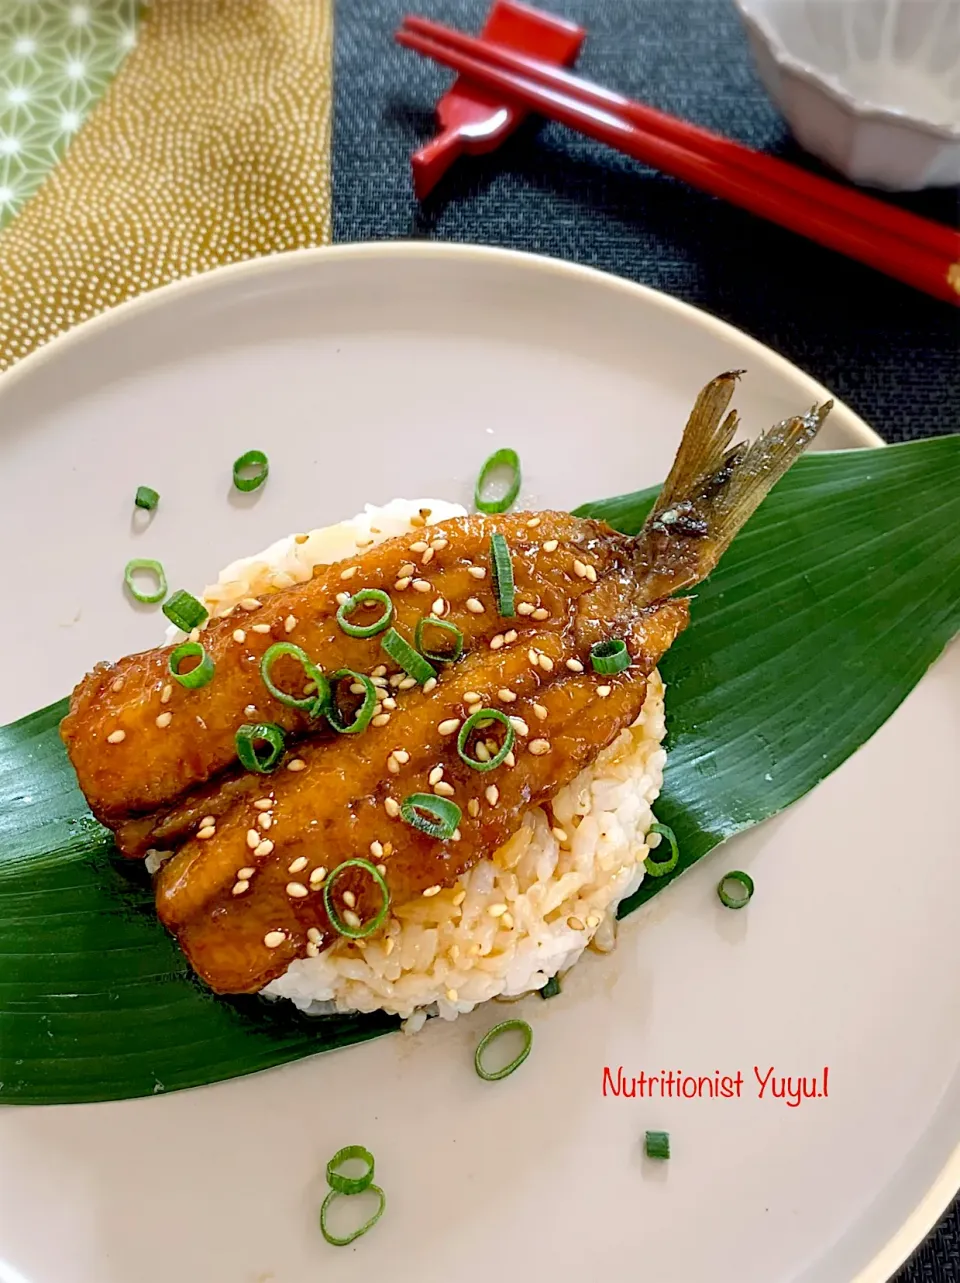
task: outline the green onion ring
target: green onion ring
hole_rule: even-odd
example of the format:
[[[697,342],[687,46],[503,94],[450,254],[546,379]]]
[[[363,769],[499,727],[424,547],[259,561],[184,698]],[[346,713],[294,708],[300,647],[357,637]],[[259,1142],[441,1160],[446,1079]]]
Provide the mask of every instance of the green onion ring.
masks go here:
[[[270,646],[264,654],[260,663],[261,678],[271,695],[284,705],[302,710],[312,717],[318,717],[327,710],[330,697],[329,683],[324,675],[301,647],[291,643],[279,642]],[[283,656],[291,656],[302,664],[307,681],[314,683],[316,690],[309,697],[297,697],[280,690],[273,682],[270,674],[273,664]]]
[[[140,603],[154,604],[162,600],[166,595],[168,589],[166,577],[162,564],[158,561],[150,559],[131,559],[126,565],[124,571],[124,581],[127,588],[133,598]],[[155,591],[150,593],[141,592],[136,586],[133,576],[138,572],[146,572],[154,575],[157,581],[157,587]]]
[[[285,749],[285,736],[281,728],[273,723],[245,723],[236,731],[235,742],[238,757],[242,765],[249,771],[261,774],[271,773],[278,765]],[[261,741],[269,745],[269,752],[263,756],[257,751],[256,744]]]
[[[475,487],[474,501],[478,511],[488,514],[496,514],[506,512],[516,499],[521,483],[521,468],[518,454],[511,448],[501,448],[489,456],[482,466]],[[512,475],[505,493],[498,499],[484,499],[482,493],[490,473],[501,466],[510,469]]]
[[[436,669],[404,639],[395,628],[390,628],[384,635],[381,641],[381,648],[411,677],[420,685],[437,675]]]
[[[490,546],[491,564],[493,583],[498,603],[499,615],[504,618],[511,618],[515,616],[515,587],[512,563],[506,539],[501,533],[491,534]]]
[[[458,826],[462,817],[461,808],[448,799],[427,793],[416,793],[408,796],[401,804],[400,814],[404,821],[428,836],[442,840],[450,839]],[[427,816],[435,817],[430,820]],[[420,812],[427,812],[426,816]]]
[[[162,607],[162,611],[175,626],[188,633],[203,623],[208,618],[208,611],[193,595],[183,590],[177,590]]]
[[[647,1157],[658,1159],[670,1159],[670,1140],[668,1132],[660,1131],[645,1131],[645,1150]]]
[[[149,511],[153,510],[157,507],[159,500],[159,495],[157,491],[147,486],[139,486],[136,491],[134,501],[136,507]]]
[[[511,750],[515,740],[515,730],[509,717],[498,709],[484,708],[470,715],[462,725],[457,737],[457,751],[462,761],[472,769],[482,772],[487,772],[501,765]],[[504,741],[497,753],[485,762],[470,756],[465,749],[470,735],[480,724],[491,720],[499,722],[505,727]]]
[[[320,1227],[324,1238],[330,1245],[341,1246],[348,1245],[370,1230],[379,1219],[383,1212],[386,1200],[384,1190],[375,1184],[370,1184],[366,1188],[372,1191],[378,1196],[379,1204],[375,1212],[357,1229],[348,1235],[341,1237],[333,1235],[327,1228],[326,1221],[328,1208],[336,1199],[347,1196],[332,1188],[326,1196],[321,1207],[320,1216]]]
[[[594,644],[591,648],[590,655],[593,668],[597,673],[607,675],[623,671],[629,667],[631,660],[626,644],[621,638],[602,641]]]
[[[674,831],[668,826],[657,823],[652,823],[649,828],[648,833],[657,833],[667,840],[671,849],[670,857],[666,860],[658,860],[649,854],[644,860],[644,866],[647,872],[653,877],[661,877],[672,872],[677,865],[679,858],[679,848]]]
[[[421,617],[416,626],[415,633],[415,647],[425,659],[435,664],[454,663],[462,655],[464,644],[463,633],[456,625],[432,615]],[[451,635],[454,639],[454,650],[445,652],[428,649],[423,643],[423,633],[427,627],[436,628]]]
[[[259,488],[267,479],[269,472],[269,462],[265,453],[259,450],[249,450],[242,455],[233,463],[233,484],[238,491],[249,493]],[[245,477],[240,475],[244,469],[255,469],[253,476]]]
[[[332,1190],[344,1194],[356,1194],[361,1192],[372,1183],[375,1169],[374,1155],[362,1145],[349,1145],[340,1149],[328,1162],[326,1168],[327,1181]],[[355,1178],[346,1177],[336,1170],[340,1165],[354,1159],[361,1159],[367,1166],[367,1170],[362,1176]]]
[[[561,994],[561,983],[558,975],[554,975],[548,979],[545,985],[538,991],[541,998],[545,1000]]]
[[[359,734],[368,727],[374,714],[374,709],[378,701],[378,690],[369,676],[347,669],[340,669],[329,677],[329,694],[326,704],[326,712],[329,724],[339,734]],[[364,686],[364,697],[354,716],[353,721],[348,724],[343,721],[337,700],[337,683],[348,678]]]
[[[366,638],[374,636],[388,627],[393,616],[394,610],[393,604],[387,593],[378,589],[361,589],[338,607],[336,618],[341,628],[349,637]],[[372,623],[365,625],[358,625],[349,622],[348,616],[359,606],[368,601],[379,602],[384,608],[382,614]]]
[[[518,1019],[511,1019],[497,1024],[485,1034],[476,1048],[474,1062],[477,1075],[486,1081],[498,1081],[512,1074],[529,1057],[533,1039],[533,1030],[528,1022]],[[483,1055],[490,1044],[503,1034],[512,1030],[519,1030],[524,1036],[524,1045],[516,1057],[504,1067],[495,1071],[488,1071],[482,1066]]]
[[[717,886],[717,892],[721,902],[729,909],[742,909],[752,897],[754,892],[754,883],[750,875],[742,871],[733,870],[723,876]],[[741,894],[732,894],[725,889],[728,882],[732,882],[741,888]]]
[[[323,901],[331,926],[340,934],[351,939],[363,938],[373,933],[381,924],[386,916],[390,902],[389,890],[383,877],[373,864],[363,858],[353,858],[340,863],[329,874],[323,887]],[[346,869],[358,868],[368,873],[381,892],[382,902],[377,914],[368,922],[356,928],[344,923],[331,903],[331,893],[333,887]]]
[[[182,686],[188,689],[198,689],[209,683],[214,676],[215,666],[213,661],[202,644],[188,641],[179,645],[171,652],[168,663],[169,674]],[[186,658],[197,658],[200,662],[185,673],[180,671],[180,665]]]

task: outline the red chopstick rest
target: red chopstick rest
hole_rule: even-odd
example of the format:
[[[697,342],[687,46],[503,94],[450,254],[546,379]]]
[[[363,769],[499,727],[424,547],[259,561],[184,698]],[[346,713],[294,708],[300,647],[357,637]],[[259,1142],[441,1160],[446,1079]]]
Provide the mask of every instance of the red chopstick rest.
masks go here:
[[[482,154],[495,150],[522,122],[528,111],[461,77],[437,103],[436,114],[441,133],[412,155],[413,182],[417,199],[422,201],[433,189],[455,160],[463,154]],[[483,39],[561,66],[572,66],[587,34],[584,29],[559,17],[538,11],[514,0],[495,0],[481,34]]]

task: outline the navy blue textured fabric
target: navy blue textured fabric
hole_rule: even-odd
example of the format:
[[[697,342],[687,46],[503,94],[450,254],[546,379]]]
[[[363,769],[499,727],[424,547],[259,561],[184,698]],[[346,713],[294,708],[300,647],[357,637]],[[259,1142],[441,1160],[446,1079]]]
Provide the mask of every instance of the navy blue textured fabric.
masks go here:
[[[394,46],[391,36],[405,12],[420,11],[469,31],[480,29],[487,0],[342,0],[337,10],[334,153],[335,239],[433,238],[509,246],[588,264],[656,287],[724,318],[768,344],[825,383],[890,441],[960,431],[960,313],[774,226],[714,200],[559,127],[531,122],[492,157],[460,161],[423,209],[413,200],[408,155],[432,134],[432,105],[449,82],[449,74]],[[578,65],[586,75],[678,115],[810,167],[819,167],[796,146],[756,77],[737,15],[728,0],[552,0],[544,6],[580,22],[590,32]],[[960,1283],[960,1211],[956,1206],[899,1276],[896,1283]],[[906,207],[956,226],[959,206],[955,189],[896,198]]]

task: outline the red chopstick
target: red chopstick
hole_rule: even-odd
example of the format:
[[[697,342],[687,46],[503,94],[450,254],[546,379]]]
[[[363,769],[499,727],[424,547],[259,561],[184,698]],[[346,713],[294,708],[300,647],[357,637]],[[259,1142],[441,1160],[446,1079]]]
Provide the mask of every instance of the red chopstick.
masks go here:
[[[523,105],[707,191],[951,303],[960,305],[960,237],[944,226],[920,218],[671,117],[546,64],[419,19],[407,19],[407,27],[396,34],[398,42],[437,61]]]

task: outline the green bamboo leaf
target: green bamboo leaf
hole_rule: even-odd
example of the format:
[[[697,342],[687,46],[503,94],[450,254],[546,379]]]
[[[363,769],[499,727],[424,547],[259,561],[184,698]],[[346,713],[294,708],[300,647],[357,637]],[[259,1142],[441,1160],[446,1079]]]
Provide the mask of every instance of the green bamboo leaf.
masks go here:
[[[756,513],[708,582],[697,589],[691,626],[667,656],[669,760],[658,816],[676,830],[683,854],[675,874],[646,881],[623,913],[645,901],[722,840],[780,811],[830,773],[882,724],[960,627],[960,436],[880,449],[803,457]],[[58,703],[0,731],[0,1100],[11,1103],[57,1103],[124,1098],[212,1082],[374,1037],[396,1028],[399,1021],[383,1015],[306,1018],[287,1003],[217,998],[197,982],[156,917],[143,865],[118,858],[108,834],[89,815],[56,730],[66,705]],[[638,530],[655,492],[645,491],[581,508],[628,532]]]

